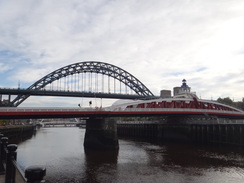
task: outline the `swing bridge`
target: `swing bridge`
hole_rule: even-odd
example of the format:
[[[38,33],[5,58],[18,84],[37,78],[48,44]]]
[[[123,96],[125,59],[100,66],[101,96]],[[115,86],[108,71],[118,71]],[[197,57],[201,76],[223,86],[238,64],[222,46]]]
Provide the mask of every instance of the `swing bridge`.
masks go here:
[[[167,133],[173,134],[171,130],[185,134],[192,139],[206,140],[209,142],[217,142],[244,145],[243,123],[244,115],[244,111],[231,106],[225,105],[214,101],[198,99],[194,94],[191,98],[186,98],[182,97],[178,98],[160,98],[156,96],[141,82],[135,77],[126,71],[116,66],[102,62],[89,61],[72,64],[54,71],[37,81],[26,89],[17,88],[8,89],[4,88],[0,88],[0,106],[0,119],[23,119],[66,118],[86,118],[86,130],[84,142],[85,149],[118,149],[118,142],[117,129],[118,133],[128,135],[135,134],[148,134],[156,136],[161,139],[167,139]],[[29,108],[17,107],[26,100],[29,96],[50,96],[107,98],[130,99],[137,99],[128,103],[113,105],[106,108],[84,108],[80,107],[72,108]],[[117,117],[154,117],[156,116],[163,119],[157,124],[118,124],[117,128]],[[216,119],[232,119],[231,124],[220,124],[216,123]],[[2,95],[8,95],[8,100],[2,100]],[[238,120],[238,124],[235,122],[232,120]]]
[[[87,117],[95,115],[105,116],[116,116],[171,115],[206,115],[227,116],[230,118],[243,118],[244,112],[239,109],[212,101],[199,99],[194,95],[190,98],[160,98],[154,95],[144,84],[131,74],[124,70],[114,65],[102,62],[92,61],[85,61],[72,64],[53,71],[37,81],[26,89],[16,88],[18,89],[13,89],[0,88],[1,106],[3,107],[1,111],[1,118],[8,117],[6,118],[17,117],[22,118],[23,116],[32,118],[49,116],[50,117],[60,116],[67,117],[78,117],[83,116]],[[94,109],[90,108],[86,109],[78,108],[72,109],[60,108],[50,109],[46,108],[28,109],[21,108],[17,109],[12,109],[7,107],[17,107],[30,96],[52,96],[75,97],[104,98],[131,99],[138,99],[129,104],[103,109],[96,108]],[[2,100],[2,95],[8,95],[9,98],[5,104]],[[11,96],[16,96],[12,100]]]

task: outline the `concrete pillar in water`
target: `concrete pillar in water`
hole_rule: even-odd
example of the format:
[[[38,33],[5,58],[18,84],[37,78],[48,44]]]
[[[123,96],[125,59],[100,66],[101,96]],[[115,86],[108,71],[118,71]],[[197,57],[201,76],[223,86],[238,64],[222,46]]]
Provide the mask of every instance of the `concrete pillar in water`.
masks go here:
[[[107,118],[91,117],[93,118],[89,118],[86,122],[86,130],[84,144],[85,149],[96,150],[117,150],[119,147],[118,142],[117,129],[117,125],[116,121],[112,118]]]

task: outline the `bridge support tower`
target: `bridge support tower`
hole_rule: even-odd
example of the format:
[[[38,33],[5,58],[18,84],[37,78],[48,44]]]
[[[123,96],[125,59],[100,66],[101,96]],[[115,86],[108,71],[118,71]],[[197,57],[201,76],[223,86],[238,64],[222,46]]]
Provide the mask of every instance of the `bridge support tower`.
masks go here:
[[[116,120],[112,118],[92,117],[86,121],[86,128],[84,144],[84,148],[87,150],[116,150],[119,148],[117,132],[117,125]]]

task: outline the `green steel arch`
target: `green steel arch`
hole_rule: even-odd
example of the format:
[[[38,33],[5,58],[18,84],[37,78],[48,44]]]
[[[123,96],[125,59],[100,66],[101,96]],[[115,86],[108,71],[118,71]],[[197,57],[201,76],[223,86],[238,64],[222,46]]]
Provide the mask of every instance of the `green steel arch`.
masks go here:
[[[70,75],[82,73],[96,73],[103,74],[118,80],[123,83],[131,89],[139,96],[146,96],[144,97],[150,96],[154,96],[152,92],[141,82],[135,77],[131,74],[121,68],[118,67],[114,65],[103,62],[93,61],[83,61],[85,62],[80,62],[65,66],[50,73],[39,80],[37,81],[28,88],[27,89],[35,90],[39,90],[43,88],[47,85],[59,79]],[[27,99],[30,95],[19,95],[11,102],[13,106],[17,106]]]

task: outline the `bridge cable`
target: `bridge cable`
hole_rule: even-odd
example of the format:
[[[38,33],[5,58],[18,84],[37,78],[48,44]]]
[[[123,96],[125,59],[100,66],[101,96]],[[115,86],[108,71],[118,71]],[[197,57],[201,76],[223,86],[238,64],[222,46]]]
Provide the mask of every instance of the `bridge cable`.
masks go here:
[[[102,74],[102,93],[104,93],[104,74]]]

